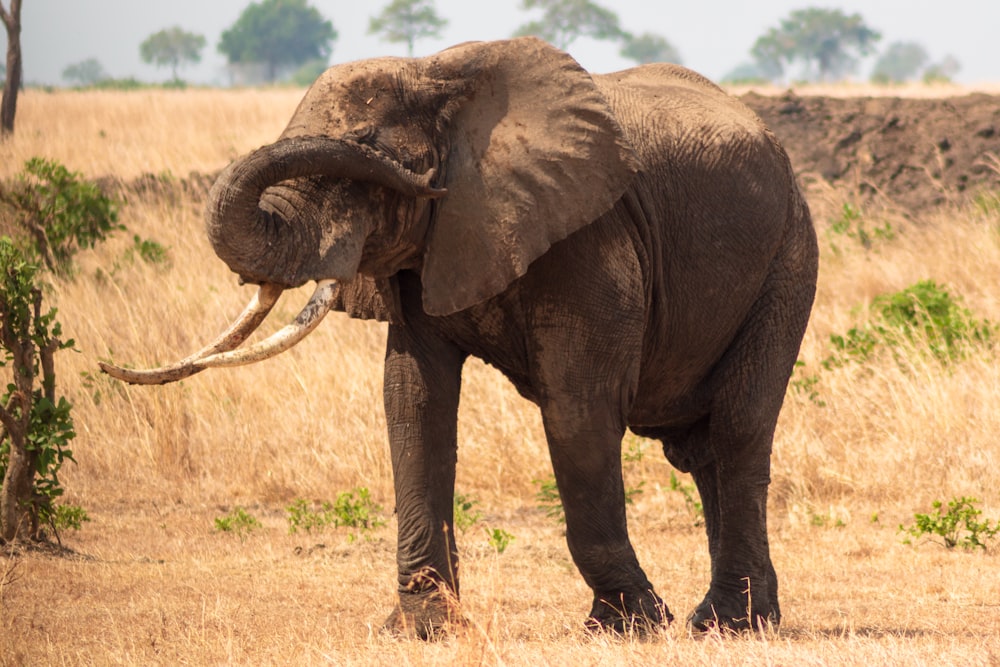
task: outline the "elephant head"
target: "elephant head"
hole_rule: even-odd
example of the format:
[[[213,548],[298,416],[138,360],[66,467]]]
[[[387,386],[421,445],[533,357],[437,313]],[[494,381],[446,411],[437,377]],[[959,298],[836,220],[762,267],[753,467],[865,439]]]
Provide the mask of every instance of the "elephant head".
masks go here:
[[[152,371],[128,371],[103,363],[106,372],[130,382],[161,383],[183,378],[206,367],[247,363],[286,349],[307,334],[332,307],[367,318],[393,316],[391,276],[404,268],[420,272],[424,311],[436,316],[458,312],[502,292],[551,246],[598,217],[616,202],[640,166],[608,104],[590,77],[572,58],[539,40],[526,38],[503,42],[463,44],[423,59],[383,58],[336,65],[325,72],[307,92],[279,140],[237,159],[221,174],[209,193],[206,217],[208,236],[217,254],[244,281],[260,285],[260,292],[237,322],[215,342],[177,364]],[[317,291],[295,323],[254,348],[236,349],[260,323],[283,289],[317,280]]]

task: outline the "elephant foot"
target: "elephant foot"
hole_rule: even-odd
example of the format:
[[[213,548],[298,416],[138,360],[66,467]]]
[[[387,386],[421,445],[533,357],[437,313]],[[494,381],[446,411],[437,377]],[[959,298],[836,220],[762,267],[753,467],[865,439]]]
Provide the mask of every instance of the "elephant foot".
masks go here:
[[[693,632],[700,634],[714,631],[726,633],[762,632],[770,628],[776,628],[780,622],[780,611],[776,600],[766,605],[749,605],[746,596],[742,594],[734,599],[727,600],[710,592],[703,601],[688,618],[688,622]]]
[[[634,635],[643,636],[669,625],[673,620],[673,616],[663,601],[651,589],[636,593],[620,593],[614,596],[597,596],[585,625],[587,630],[593,632],[608,632],[625,636]]]
[[[403,592],[399,593],[399,602],[383,624],[382,631],[394,635],[425,640],[432,640],[446,634],[451,628],[464,625],[464,620],[460,612],[457,597],[447,589],[439,588],[417,593]]]

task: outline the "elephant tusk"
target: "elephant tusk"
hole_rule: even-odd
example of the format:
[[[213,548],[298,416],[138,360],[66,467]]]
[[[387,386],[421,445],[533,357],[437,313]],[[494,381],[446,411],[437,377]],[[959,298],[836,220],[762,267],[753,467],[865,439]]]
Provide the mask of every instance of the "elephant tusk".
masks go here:
[[[196,362],[200,370],[204,368],[237,366],[250,364],[273,357],[293,347],[314,330],[331,309],[338,293],[336,280],[320,280],[308,302],[299,313],[292,324],[287,325],[266,339],[246,348],[223,352],[205,357]]]
[[[171,365],[153,369],[143,370],[128,369],[104,362],[98,362],[101,370],[114,378],[133,384],[163,384],[180,380],[193,375],[205,367],[194,365],[201,359],[237,348],[241,344],[256,330],[273,308],[284,289],[276,284],[265,283],[261,285],[244,310],[228,328],[211,343],[195,353]]]

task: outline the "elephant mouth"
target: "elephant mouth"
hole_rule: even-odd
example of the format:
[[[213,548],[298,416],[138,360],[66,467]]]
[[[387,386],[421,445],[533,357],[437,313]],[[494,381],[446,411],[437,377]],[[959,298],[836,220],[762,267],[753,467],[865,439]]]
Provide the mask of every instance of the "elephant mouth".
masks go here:
[[[154,385],[179,381],[208,368],[247,365],[273,357],[291,348],[312,332],[332,308],[338,293],[336,280],[320,280],[308,302],[292,322],[267,338],[245,348],[239,348],[261,324],[277,302],[284,288],[272,283],[264,283],[233,323],[212,342],[193,354],[173,364],[151,369],[128,369],[105,362],[99,362],[101,370],[114,378],[131,384]]]

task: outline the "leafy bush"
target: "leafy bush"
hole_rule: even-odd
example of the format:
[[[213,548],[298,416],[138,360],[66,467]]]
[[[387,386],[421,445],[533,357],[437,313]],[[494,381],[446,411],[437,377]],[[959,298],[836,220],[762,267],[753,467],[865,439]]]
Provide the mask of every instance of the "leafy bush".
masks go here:
[[[242,507],[235,507],[228,515],[221,517],[217,517],[214,521],[215,529],[220,532],[232,533],[238,536],[241,541],[245,541],[246,537],[254,530],[261,528],[263,526],[256,518],[249,514]]]
[[[830,236],[842,237],[851,239],[859,244],[866,250],[871,250],[877,242],[893,240],[896,236],[896,232],[888,221],[880,224],[875,224],[870,230],[861,209],[849,203],[845,203],[842,208],[840,217],[833,221],[829,229]],[[835,242],[830,245],[835,253],[840,253],[841,249]]]
[[[1000,520],[991,525],[990,520],[978,520],[982,512],[974,506],[979,500],[969,497],[962,497],[948,502],[947,510],[942,512],[943,504],[940,500],[932,502],[933,514],[915,514],[915,525],[908,527],[900,525],[899,529],[913,538],[928,536],[941,539],[944,546],[950,550],[957,546],[969,550],[977,548],[985,550],[987,546],[984,540],[991,539],[1000,533]],[[908,544],[912,541],[908,538],[903,541]]]
[[[463,532],[480,521],[482,516],[480,512],[473,509],[479,502],[462,494],[456,494],[454,497],[454,524],[457,529]]]
[[[363,533],[385,525],[385,521],[376,515],[383,509],[371,499],[369,490],[365,487],[358,487],[350,491],[340,493],[334,503],[324,502],[317,508],[311,507],[305,499],[298,499],[286,508],[288,513],[289,533],[296,533],[300,528],[310,533],[314,530],[321,531],[328,526],[358,528]],[[355,535],[351,532],[350,539],[355,539]]]
[[[877,296],[872,302],[870,323],[851,328],[846,335],[831,335],[830,340],[835,352],[822,362],[825,368],[841,367],[849,361],[866,362],[880,349],[888,348],[897,353],[904,344],[927,349],[933,357],[944,363],[964,358],[971,348],[991,345],[995,327],[987,321],[980,321],[942,286],[931,280],[923,280],[899,292]]]
[[[817,387],[820,382],[820,377],[818,373],[814,373],[810,375],[804,375],[806,366],[805,362],[801,360],[797,360],[794,365],[793,373],[789,381],[789,390],[797,394],[805,396],[811,403],[818,407],[825,407],[826,403],[821,397]]]
[[[82,180],[78,173],[72,172],[57,162],[36,157],[26,161],[24,171],[10,188],[0,191],[0,199],[14,210],[17,224],[26,235],[18,245],[27,254],[36,254],[49,270],[63,274],[70,270],[72,256],[80,249],[94,247],[97,242],[106,240],[113,232],[126,229],[118,221],[118,201],[102,193],[96,184]]]
[[[91,521],[86,510],[78,506],[65,504],[54,506],[53,512],[46,517],[46,522],[50,524],[56,531],[63,529],[81,530],[83,523]]]
[[[491,529],[487,529],[488,540],[491,547],[495,550],[497,554],[502,554],[510,544],[514,537],[513,535],[502,529],[496,528]]]

